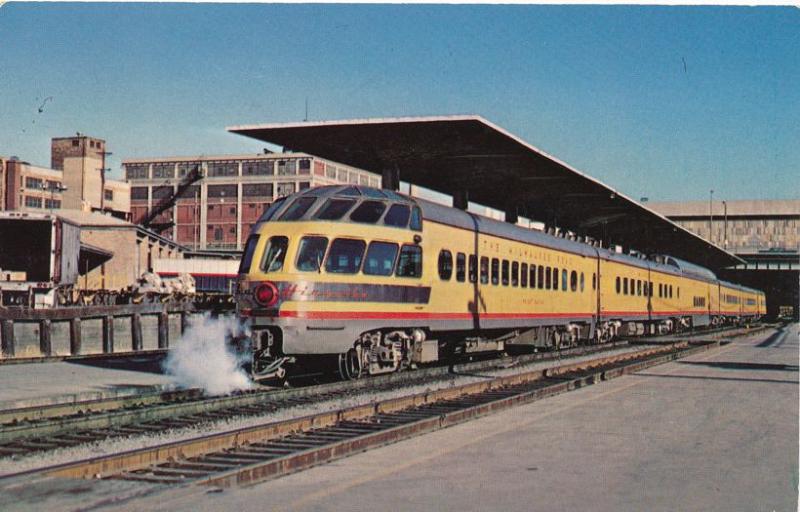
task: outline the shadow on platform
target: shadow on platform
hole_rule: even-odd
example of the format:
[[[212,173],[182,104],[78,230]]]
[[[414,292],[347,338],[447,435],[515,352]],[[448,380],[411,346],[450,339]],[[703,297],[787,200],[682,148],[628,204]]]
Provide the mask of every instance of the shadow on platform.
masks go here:
[[[111,357],[107,358],[101,357],[66,361],[70,364],[100,368],[131,371],[144,373],[163,374],[162,362],[166,356],[163,354],[154,354],[150,355],[124,357]]]
[[[739,362],[700,361],[677,361],[678,364],[687,365],[703,366],[715,368],[741,370],[766,370],[789,371],[798,372],[798,365],[777,364],[763,363]]]

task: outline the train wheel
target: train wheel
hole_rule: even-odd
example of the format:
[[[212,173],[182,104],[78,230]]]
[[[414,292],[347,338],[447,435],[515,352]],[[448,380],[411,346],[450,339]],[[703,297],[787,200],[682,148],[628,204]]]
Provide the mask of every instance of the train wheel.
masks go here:
[[[359,379],[362,375],[363,369],[359,352],[355,349],[351,349],[346,353],[338,355],[338,368],[340,377],[344,380],[354,380]]]

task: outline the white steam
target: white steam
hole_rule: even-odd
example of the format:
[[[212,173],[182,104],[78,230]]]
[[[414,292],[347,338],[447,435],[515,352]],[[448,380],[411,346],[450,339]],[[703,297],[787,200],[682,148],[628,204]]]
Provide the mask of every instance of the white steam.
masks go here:
[[[201,388],[210,395],[225,395],[237,390],[248,389],[252,384],[248,376],[240,366],[241,359],[227,343],[231,337],[245,334],[243,326],[232,316],[212,318],[206,314],[190,316],[187,328],[180,340],[170,351],[163,365],[165,372],[174,378],[175,385],[185,388]]]

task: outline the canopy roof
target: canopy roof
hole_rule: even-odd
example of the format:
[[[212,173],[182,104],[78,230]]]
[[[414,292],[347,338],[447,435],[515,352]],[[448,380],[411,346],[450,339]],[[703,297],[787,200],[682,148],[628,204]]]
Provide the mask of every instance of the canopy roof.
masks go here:
[[[649,254],[668,254],[715,269],[741,263],[739,258],[701,238],[612,188],[562,162],[479,116],[457,116],[367,119],[252,125],[228,127],[228,131],[381,174],[386,170],[397,171],[403,181],[454,196],[466,192],[470,201],[504,211],[515,211],[526,217]]]

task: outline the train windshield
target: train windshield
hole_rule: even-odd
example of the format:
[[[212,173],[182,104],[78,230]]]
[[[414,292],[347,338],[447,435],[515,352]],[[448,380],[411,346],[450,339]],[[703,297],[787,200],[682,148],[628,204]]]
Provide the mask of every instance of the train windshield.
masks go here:
[[[251,235],[247,240],[243,255],[238,271],[239,274],[248,273],[251,265],[254,252],[259,239],[259,235]]]
[[[282,269],[288,244],[288,238],[284,236],[274,236],[270,238],[264,251],[264,255],[260,266],[262,271],[267,272],[276,272]]]

